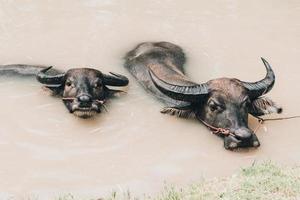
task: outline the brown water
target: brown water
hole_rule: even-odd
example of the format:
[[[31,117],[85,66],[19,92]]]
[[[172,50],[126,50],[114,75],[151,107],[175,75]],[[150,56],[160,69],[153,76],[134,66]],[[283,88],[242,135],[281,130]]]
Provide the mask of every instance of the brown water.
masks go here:
[[[269,122],[262,127],[257,134],[262,144],[260,148],[231,152],[224,149],[222,140],[211,134],[204,126],[193,120],[186,120],[160,114],[161,103],[147,94],[122,66],[124,54],[138,43],[144,41],[172,41],[183,47],[188,56],[187,71],[192,79],[199,82],[222,76],[235,77],[247,81],[255,81],[263,77],[265,72],[260,56],[265,57],[272,65],[277,76],[276,87],[267,95],[284,107],[284,116],[300,114],[299,100],[300,26],[300,2],[296,0],[281,1],[277,0],[253,1],[244,2],[236,0],[214,1],[194,0],[189,1],[171,0],[155,0],[151,1],[129,0],[82,0],[74,1],[2,0],[0,4],[0,64],[18,63],[52,65],[61,69],[67,69],[73,67],[94,67],[105,72],[112,71],[129,75],[131,82],[127,94],[111,101],[108,106],[109,111],[92,120],[84,120],[76,118],[69,114],[59,99],[47,96],[35,81],[6,78],[0,78],[1,107],[0,146],[0,198],[13,196],[17,197],[34,196],[45,199],[68,193],[80,196],[91,197],[108,193],[113,190],[122,191],[129,189],[137,194],[154,193],[162,189],[164,182],[185,185],[205,177],[209,178],[230,175],[241,167],[248,166],[255,161],[271,159],[285,165],[300,164],[299,127],[299,119],[285,121]],[[254,129],[258,123],[251,118],[250,125]]]

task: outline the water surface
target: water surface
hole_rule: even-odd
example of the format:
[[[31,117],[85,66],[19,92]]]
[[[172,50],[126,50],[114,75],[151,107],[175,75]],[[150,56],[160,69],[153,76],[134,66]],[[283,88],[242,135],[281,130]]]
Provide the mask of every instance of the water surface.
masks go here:
[[[188,57],[186,67],[188,75],[196,82],[202,82],[222,76],[238,78],[247,81],[255,81],[264,77],[266,71],[259,57],[264,56],[271,64],[277,76],[275,88],[267,95],[284,107],[283,117],[300,114],[299,100],[300,48],[300,2],[295,0],[282,1],[272,0],[244,2],[236,0],[217,1],[191,0],[190,1],[168,0],[143,1],[137,0],[84,0],[72,1],[2,0],[0,4],[0,64],[18,63],[52,65],[61,69],[68,69],[74,67],[92,67],[107,72],[111,71],[128,75],[131,81],[126,94],[109,102],[108,113],[104,113],[92,120],[81,120],[69,114],[60,100],[47,95],[35,81],[10,78],[0,78],[1,107],[0,146],[0,197],[12,197],[37,196],[45,199],[67,193],[82,196],[90,197],[106,194],[113,190],[126,191],[129,187],[135,194],[154,193],[162,189],[164,182],[182,185],[192,183],[204,177],[210,178],[230,175],[241,167],[248,166],[255,161],[267,160],[271,159],[285,165],[295,165],[300,163],[299,130],[299,120],[269,122],[262,126],[257,134],[261,142],[261,148],[232,152],[224,149],[222,140],[213,135],[197,121],[180,119],[158,113],[163,105],[144,91],[122,66],[123,62],[122,57],[140,41],[170,41],[182,46]],[[249,127],[256,128],[257,122],[251,118]]]

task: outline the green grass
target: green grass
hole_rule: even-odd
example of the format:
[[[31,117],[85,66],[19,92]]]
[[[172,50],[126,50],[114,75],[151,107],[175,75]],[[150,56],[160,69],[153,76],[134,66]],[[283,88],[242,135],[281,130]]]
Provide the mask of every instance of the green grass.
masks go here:
[[[290,168],[283,168],[271,162],[265,162],[260,164],[255,165],[243,169],[238,173],[230,177],[221,179],[205,180],[199,183],[188,186],[184,188],[177,188],[174,186],[165,187],[159,196],[140,198],[143,200],[293,200],[300,199],[300,167]],[[123,195],[115,193],[111,196],[103,200],[132,200],[136,199],[131,194]]]
[[[279,167],[270,162],[269,162],[247,168],[242,169],[240,173],[229,178],[225,179],[219,179],[203,182],[180,190],[172,188],[166,190],[157,198],[152,198],[158,200],[199,200],[203,199],[208,200],[262,200],[270,199],[275,200],[287,199],[285,200],[300,199],[300,173],[299,168],[285,169]]]

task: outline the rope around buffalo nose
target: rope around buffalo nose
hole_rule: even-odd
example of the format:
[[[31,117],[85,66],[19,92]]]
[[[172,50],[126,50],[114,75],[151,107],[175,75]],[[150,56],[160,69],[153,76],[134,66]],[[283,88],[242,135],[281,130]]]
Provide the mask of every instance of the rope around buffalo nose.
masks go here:
[[[211,125],[203,120],[199,117],[197,117],[202,123],[212,131],[212,133],[216,135],[227,136],[231,135],[232,136],[236,136],[235,133],[231,132],[229,129],[216,127]],[[295,115],[297,116],[284,117],[274,118],[266,119],[254,116],[258,121],[259,123],[257,127],[255,128],[254,133],[256,134],[259,129],[264,122],[269,121],[290,120],[288,119],[291,119],[300,118],[300,115]]]
[[[213,134],[218,135],[227,136],[231,135],[232,136],[236,136],[235,134],[228,129],[216,127],[209,124],[203,120],[199,117],[198,116],[198,120],[199,120],[207,127],[211,130]]]

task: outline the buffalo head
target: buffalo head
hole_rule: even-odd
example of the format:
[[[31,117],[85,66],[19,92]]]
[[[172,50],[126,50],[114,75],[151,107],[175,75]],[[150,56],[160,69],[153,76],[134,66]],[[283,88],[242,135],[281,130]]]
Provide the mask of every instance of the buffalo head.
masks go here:
[[[275,76],[271,67],[267,61],[262,58],[262,59],[267,71],[265,78],[256,82],[244,82],[237,79],[225,78],[214,79],[202,84],[197,84],[187,80],[183,80],[187,85],[180,85],[172,84],[160,78],[150,70],[150,75],[156,87],[164,94],[176,100],[184,101],[190,103],[189,108],[172,108],[175,109],[188,109],[199,119],[214,127],[226,129],[230,131],[234,135],[225,136],[224,141],[225,148],[232,149],[239,147],[247,147],[251,146],[258,147],[260,144],[255,134],[248,126],[248,114],[258,116],[275,112],[281,112],[281,108],[277,107],[273,101],[267,98],[262,96],[271,90],[275,81]]]
[[[96,69],[86,68],[77,68],[71,69],[64,73],[53,75],[45,74],[51,67],[41,70],[37,75],[37,80],[51,90],[56,94],[62,97],[62,99],[69,112],[74,114],[79,117],[84,118],[88,118],[93,116],[97,113],[100,113],[104,103],[109,96],[115,92],[119,92],[119,90],[113,90],[108,88],[107,86],[126,86],[128,83],[128,79],[124,76],[114,73],[110,73],[110,75],[104,74]]]

